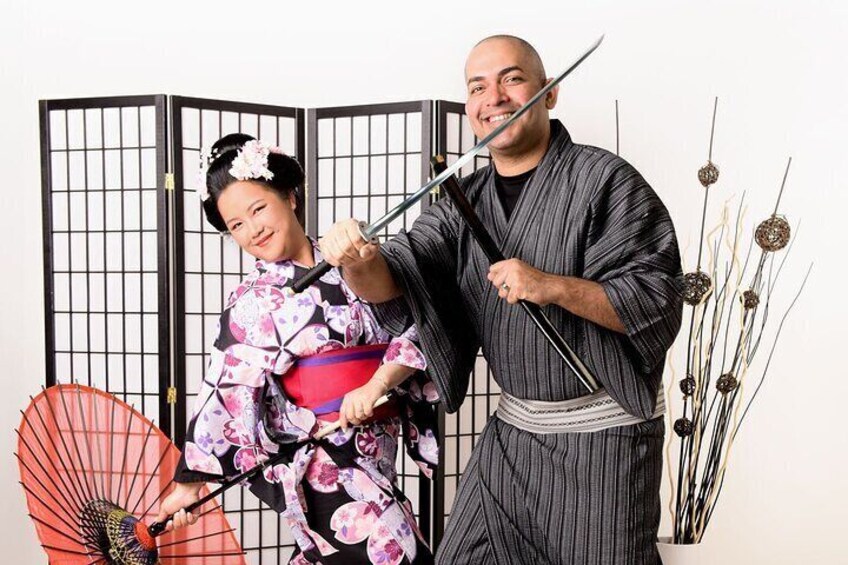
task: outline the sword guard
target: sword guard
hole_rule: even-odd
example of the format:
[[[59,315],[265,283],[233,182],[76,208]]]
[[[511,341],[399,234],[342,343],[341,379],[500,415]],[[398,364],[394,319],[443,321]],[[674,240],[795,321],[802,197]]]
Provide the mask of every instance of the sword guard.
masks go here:
[[[363,221],[359,221],[359,232],[362,239],[367,242],[374,245],[379,245],[379,240],[376,236],[368,237],[366,231],[368,227],[367,223]]]

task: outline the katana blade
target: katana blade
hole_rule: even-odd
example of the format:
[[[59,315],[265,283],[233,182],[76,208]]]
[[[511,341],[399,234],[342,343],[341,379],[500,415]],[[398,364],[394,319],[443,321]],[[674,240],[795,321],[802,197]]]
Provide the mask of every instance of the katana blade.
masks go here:
[[[506,129],[534,106],[537,102],[541,100],[567,76],[573,71],[590,55],[596,50],[603,40],[603,35],[569,67],[538,92],[511,116],[481,140],[470,150],[460,157],[444,171],[435,177],[403,202],[374,223],[363,228],[363,236],[367,239],[371,238],[408,209],[434,188],[442,184],[446,179],[459,170],[476,156]]]
[[[599,47],[604,38],[603,34],[578,58],[566,69],[546,85],[527,102],[507,119],[480,141],[471,149],[460,157],[444,171],[425,184],[405,200],[382,217],[370,225],[361,224],[360,231],[363,239],[370,240],[390,223],[405,212],[419,201],[434,188],[442,184],[446,179],[459,170],[476,156],[490,143],[538,102],[572,72]],[[301,292],[328,271],[331,267],[325,260],[314,267],[292,285],[292,289],[296,292]]]

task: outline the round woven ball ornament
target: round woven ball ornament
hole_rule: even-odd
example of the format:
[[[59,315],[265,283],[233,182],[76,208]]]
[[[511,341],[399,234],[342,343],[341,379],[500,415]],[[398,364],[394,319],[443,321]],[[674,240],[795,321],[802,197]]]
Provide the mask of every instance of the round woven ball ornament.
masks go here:
[[[675,421],[673,428],[676,434],[680,437],[686,437],[691,435],[694,431],[694,425],[692,421],[687,418],[683,417]]]
[[[698,179],[702,186],[706,188],[717,182],[719,175],[719,170],[717,166],[709,160],[706,165],[700,168],[698,172]]]
[[[724,395],[728,394],[734,390],[738,387],[738,382],[733,373],[727,373],[720,376],[716,383],[716,387],[718,391]]]
[[[791,232],[789,224],[785,218],[773,214],[771,217],[765,220],[756,228],[755,237],[756,242],[764,251],[773,252],[783,249],[788,243],[790,238]]]
[[[686,303],[694,306],[700,304],[708,296],[712,289],[712,280],[707,274],[701,271],[696,271],[684,274],[684,285],[683,298]]]

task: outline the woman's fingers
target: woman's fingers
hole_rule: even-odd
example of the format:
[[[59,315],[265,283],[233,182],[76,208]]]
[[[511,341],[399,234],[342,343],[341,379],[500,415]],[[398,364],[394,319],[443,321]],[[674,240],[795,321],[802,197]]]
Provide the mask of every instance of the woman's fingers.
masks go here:
[[[348,419],[353,425],[359,425],[361,422],[361,414],[359,409],[353,405],[350,410],[349,414]]]
[[[173,521],[173,527],[176,529],[185,527],[196,523],[199,517],[192,513],[188,513],[184,508],[174,515]]]
[[[363,399],[361,407],[362,409],[362,414],[363,420],[369,418],[373,415],[373,403],[369,402],[367,399]]]
[[[342,429],[346,430],[349,425],[359,425],[364,421],[372,417],[374,413],[374,402],[370,400],[367,394],[354,392],[345,396],[339,411],[339,421]]]
[[[186,513],[184,509],[183,509],[174,514],[172,521],[173,529],[178,529],[187,526],[186,519]]]
[[[339,410],[339,420],[340,426],[342,430],[346,431],[348,426],[349,420],[348,412],[349,410],[349,400],[347,396],[343,400],[342,404]]]
[[[370,404],[365,397],[360,397],[357,408],[357,417],[359,418],[360,422],[365,420],[370,417],[372,413],[372,409]]]

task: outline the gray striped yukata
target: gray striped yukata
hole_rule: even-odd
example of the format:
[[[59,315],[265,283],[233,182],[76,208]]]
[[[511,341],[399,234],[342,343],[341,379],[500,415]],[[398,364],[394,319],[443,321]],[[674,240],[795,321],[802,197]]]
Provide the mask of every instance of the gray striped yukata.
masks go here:
[[[554,305],[543,308],[549,318],[622,409],[644,422],[586,433],[533,434],[491,417],[476,446],[462,479],[437,559],[441,563],[491,563],[658,564],[655,542],[660,515],[659,497],[664,429],[663,418],[652,418],[660,385],[664,358],[680,327],[682,311],[682,276],[675,232],[666,208],[638,172],[624,160],[602,149],[574,144],[561,122],[552,119],[552,143],[508,218],[497,195],[491,165],[461,180],[464,191],[506,257],[515,257],[547,273],[579,277],[600,283],[627,330],[625,335],[614,333]],[[381,249],[406,299],[405,309],[396,300],[377,309],[388,325],[407,324],[410,313],[417,325],[430,372],[448,412],[456,411],[464,399],[475,356],[480,346],[501,389],[519,399],[562,401],[587,395],[519,306],[509,305],[487,279],[488,262],[449,199],[443,199],[422,214],[409,232],[403,232]]]

